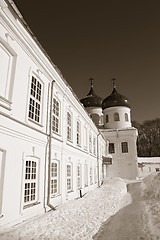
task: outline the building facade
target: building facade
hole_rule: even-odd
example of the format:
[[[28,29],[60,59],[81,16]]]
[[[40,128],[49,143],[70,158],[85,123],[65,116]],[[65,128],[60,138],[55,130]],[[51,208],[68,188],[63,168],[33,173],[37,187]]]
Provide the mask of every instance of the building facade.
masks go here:
[[[89,92],[85,98],[81,99],[82,103],[105,138],[106,140],[106,146],[109,141],[108,149],[109,155],[103,159],[103,176],[111,178],[118,177],[128,179],[134,179],[138,176],[137,165],[138,167],[137,158],[137,149],[136,142],[138,133],[136,129],[131,126],[131,109],[128,101],[126,97],[118,93],[116,89],[115,79],[113,79],[113,89],[112,93],[103,100],[96,95],[93,89],[93,84],[91,81],[91,88]]]
[[[0,180],[0,226],[9,225],[25,220],[42,213],[63,203],[68,200],[77,198],[96,187],[101,185],[102,181],[102,166],[103,156],[107,155],[106,141],[103,135],[94,123],[58,69],[49,58],[27,26],[20,13],[12,1],[8,1],[0,0],[0,60],[1,64],[0,73]]]

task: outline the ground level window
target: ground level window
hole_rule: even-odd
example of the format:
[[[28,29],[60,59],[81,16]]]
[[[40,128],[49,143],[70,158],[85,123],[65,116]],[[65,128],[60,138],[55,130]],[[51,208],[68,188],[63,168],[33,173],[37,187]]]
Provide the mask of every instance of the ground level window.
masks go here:
[[[57,161],[53,161],[51,164],[51,194],[54,195],[58,194],[59,190],[59,162]]]
[[[85,186],[88,186],[88,167],[89,166],[85,165],[84,170],[84,174],[85,180],[84,178]]]
[[[97,169],[95,167],[94,172],[94,182],[97,183]]]
[[[122,142],[121,145],[122,149],[122,153],[128,153],[128,143],[126,142]]]
[[[81,188],[81,166],[82,165],[78,164],[77,169],[77,187],[78,189]]]
[[[68,164],[67,167],[67,191],[71,191],[72,189],[72,168],[71,164]]]
[[[92,167],[90,167],[90,184],[93,184],[93,174]]]
[[[30,203],[35,203],[33,202],[37,201],[37,161],[35,160],[27,160],[25,163],[25,177],[24,194],[24,204],[26,205]]]

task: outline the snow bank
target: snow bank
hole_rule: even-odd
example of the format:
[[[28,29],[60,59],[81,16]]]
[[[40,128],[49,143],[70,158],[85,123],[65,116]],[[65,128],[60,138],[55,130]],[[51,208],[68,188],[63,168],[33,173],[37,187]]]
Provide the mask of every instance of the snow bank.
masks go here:
[[[87,240],[92,239],[92,237],[99,229],[102,223],[102,222],[106,221],[109,217],[117,212],[119,208],[119,204],[121,199],[127,191],[126,187],[126,183],[124,180],[117,178],[109,180],[103,185],[101,187],[91,191],[82,198],[76,200],[70,201],[63,205],[57,208],[57,210],[49,212],[37,218],[18,225],[11,228],[0,233],[0,239],[3,240],[42,240],[40,239],[48,240],[52,239],[57,240],[69,240],[73,239],[78,240]]]
[[[145,178],[143,184],[143,193],[144,203],[145,213],[145,217],[144,221],[146,222],[145,231],[150,238],[149,239],[155,240],[160,239],[160,195],[160,173],[155,173]]]

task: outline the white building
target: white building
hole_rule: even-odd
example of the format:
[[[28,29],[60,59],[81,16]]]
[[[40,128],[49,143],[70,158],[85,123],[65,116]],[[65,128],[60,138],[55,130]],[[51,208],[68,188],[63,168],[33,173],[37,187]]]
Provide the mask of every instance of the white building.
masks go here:
[[[159,172],[160,170],[160,157],[138,157],[138,176],[141,178],[145,177],[156,172]]]
[[[101,107],[102,99],[95,96],[91,99],[94,101],[98,99],[97,103],[85,109],[63,77],[61,73],[51,60],[37,41],[35,37],[28,27],[14,3],[9,0],[0,0],[0,76],[0,226],[9,225],[25,220],[42,213],[63,203],[68,200],[76,198],[81,196],[92,189],[102,184],[103,178],[107,176],[112,177],[116,176],[132,178],[136,178],[136,130],[131,127],[129,111],[131,109],[124,106]],[[128,116],[128,121],[120,119],[119,123],[111,118],[115,111],[121,116],[126,113]],[[123,147],[126,153],[120,154],[120,144],[125,143]],[[106,165],[106,159],[110,159],[112,154],[112,165]],[[110,124],[106,123],[107,113],[110,119]],[[93,96],[93,85],[89,97]],[[110,155],[108,155],[108,145],[110,150]],[[113,153],[113,143],[114,145],[115,153]],[[92,114],[92,119],[88,115]]]
[[[82,105],[77,98],[57,68],[51,61],[31,32],[13,2],[9,1],[0,0],[0,79],[0,226],[7,224],[14,224],[18,222],[44,212],[70,199],[76,198],[101,184],[102,182],[102,157],[105,153],[106,142],[103,136],[97,128]]]
[[[103,176],[112,177],[119,177],[129,179],[134,179],[138,176],[137,167],[137,149],[136,145],[137,135],[137,130],[131,126],[131,111],[129,103],[127,98],[117,92],[115,83],[115,79],[113,79],[113,89],[112,93],[103,100],[96,95],[93,89],[93,83],[91,83],[91,88],[89,92],[85,98],[81,99],[81,101],[97,126],[103,134],[106,140],[109,141],[109,153],[112,157],[112,161],[109,155],[107,160],[105,157],[103,167]],[[112,163],[113,164],[107,164],[105,163]]]

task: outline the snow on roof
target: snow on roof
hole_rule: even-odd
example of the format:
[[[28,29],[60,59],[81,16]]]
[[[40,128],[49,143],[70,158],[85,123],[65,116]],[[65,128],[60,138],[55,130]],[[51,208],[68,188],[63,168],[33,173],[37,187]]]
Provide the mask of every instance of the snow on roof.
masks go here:
[[[138,163],[149,163],[147,164],[151,163],[153,164],[154,163],[160,163],[160,157],[142,157],[138,158]]]

